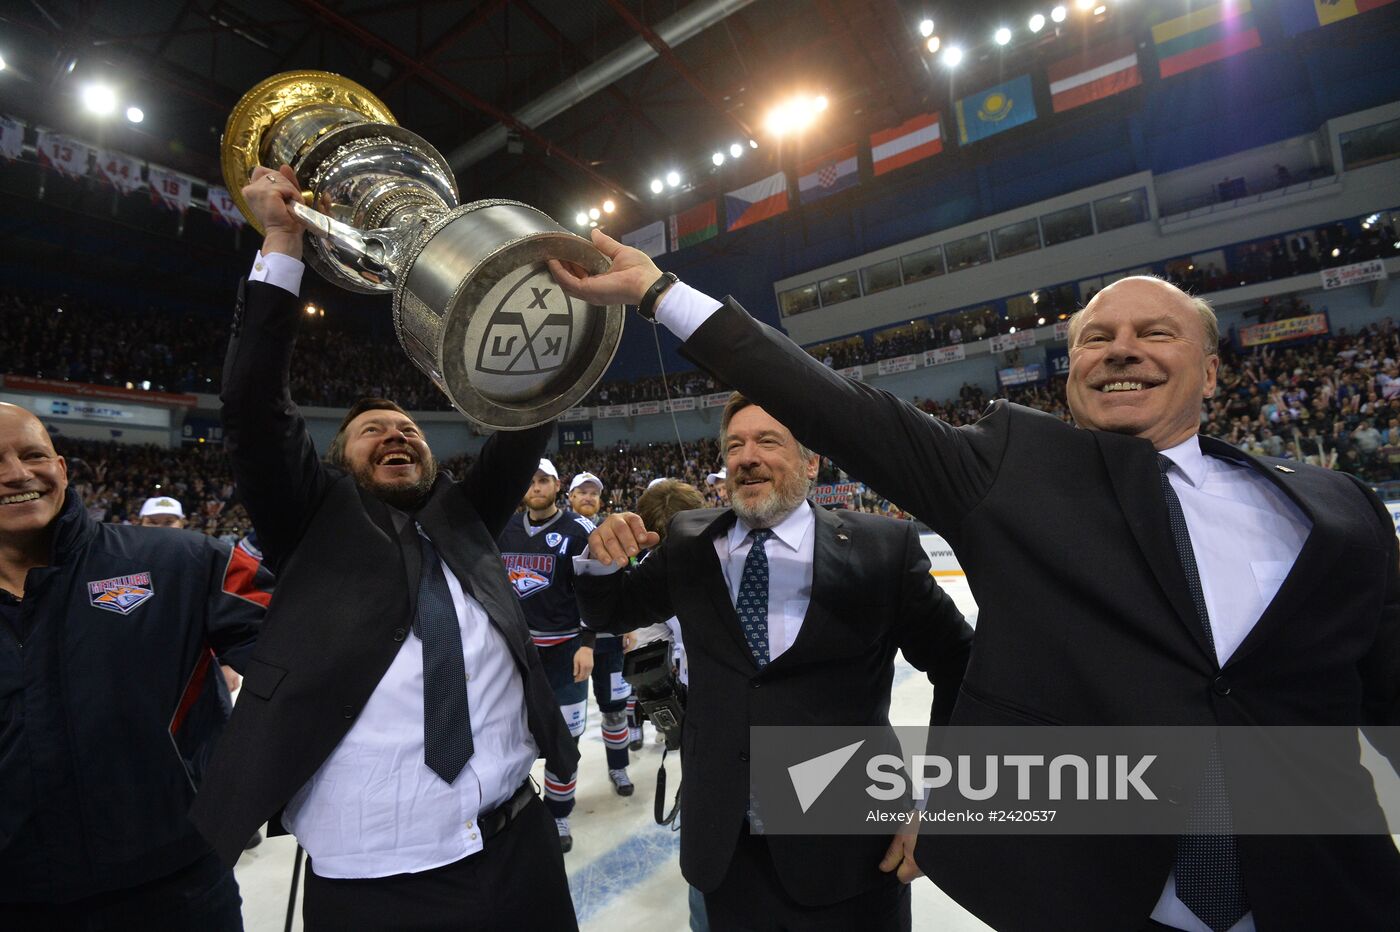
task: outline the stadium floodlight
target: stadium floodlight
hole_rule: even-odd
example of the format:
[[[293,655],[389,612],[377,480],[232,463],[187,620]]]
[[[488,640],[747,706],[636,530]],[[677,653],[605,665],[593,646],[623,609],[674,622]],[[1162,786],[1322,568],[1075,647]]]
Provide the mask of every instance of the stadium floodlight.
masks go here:
[[[673,170],[667,173],[665,177],[666,183],[668,186],[673,188],[678,186],[681,182],[681,176],[677,171]]]
[[[1067,11],[1063,5],[1060,5],[1053,8],[1051,14],[1052,21],[1056,23],[1061,23],[1066,19]]]
[[[592,228],[597,228],[599,225],[597,221],[590,221],[589,225],[591,229]]]
[[[1039,33],[1043,28],[1046,21],[1044,15],[1037,13],[1029,18],[1028,27],[1032,33]]]
[[[1095,0],[1074,0],[1074,4],[1076,9],[1082,12],[1088,10],[1095,5]]]
[[[941,38],[935,35],[929,38],[926,44],[926,46],[930,54],[936,54],[941,46]]]
[[[664,188],[664,184],[662,180],[658,178],[654,178],[650,184],[650,190],[655,194],[661,194]]]
[[[126,119],[133,124],[138,124],[144,121],[144,113],[141,108],[134,106],[129,106],[126,111]]]
[[[954,68],[958,66],[963,59],[963,52],[961,48],[957,46],[949,46],[945,51],[942,57],[942,60],[945,67]]]
[[[823,95],[818,95],[813,102],[814,109],[819,112],[824,111],[828,108],[829,104],[828,98]]]
[[[1008,331],[1009,334],[1014,334],[1017,332],[1017,328],[1015,326],[1011,326]]]
[[[722,165],[725,160],[725,154],[716,150],[712,155],[711,159],[713,164],[717,167]]]
[[[613,213],[616,209],[616,205],[614,201],[610,199],[604,201],[602,206],[603,212],[609,214]]]
[[[1011,32],[1009,28],[1005,27],[999,27],[994,34],[994,41],[999,46],[1005,46],[1011,41]]]
[[[107,116],[115,112],[117,105],[116,93],[110,86],[98,83],[92,83],[83,87],[81,95],[84,106],[92,113],[99,116]]]
[[[1097,17],[1103,15],[1107,9],[1106,5],[1101,4],[1095,7],[1092,11],[1092,15]]]
[[[757,149],[759,146],[758,140],[750,138],[749,142],[750,148],[753,149]]]
[[[4,71],[7,66],[3,55],[0,55],[0,71]]]
[[[598,208],[594,207],[589,209],[588,215],[591,220],[596,220],[600,219],[601,213]]]
[[[736,159],[741,157],[744,151],[742,145],[736,142],[729,146],[729,156]],[[756,148],[756,142],[754,142],[752,147]]]
[[[933,20],[929,18],[924,18],[919,25],[919,31],[921,35],[926,38],[933,34],[934,26]]]
[[[586,212],[580,211],[576,216],[576,223],[580,226],[585,226],[588,222],[589,218]]]
[[[1042,326],[1046,324],[1046,318],[1042,316],[1038,318],[1038,325]]]

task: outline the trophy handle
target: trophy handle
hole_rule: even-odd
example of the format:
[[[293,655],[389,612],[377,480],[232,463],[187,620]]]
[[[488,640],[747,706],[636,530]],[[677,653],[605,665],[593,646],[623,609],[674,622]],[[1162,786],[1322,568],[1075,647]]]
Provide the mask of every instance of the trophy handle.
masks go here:
[[[391,287],[398,284],[393,259],[397,251],[391,238],[377,234],[381,231],[361,231],[294,200],[290,205],[293,213],[307,225],[308,232],[323,239],[342,262],[357,269],[370,283]]]

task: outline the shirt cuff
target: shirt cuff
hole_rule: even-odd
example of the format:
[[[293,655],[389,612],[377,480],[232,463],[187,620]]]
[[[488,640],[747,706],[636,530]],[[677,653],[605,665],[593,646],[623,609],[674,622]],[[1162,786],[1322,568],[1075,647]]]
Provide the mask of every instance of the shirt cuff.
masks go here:
[[[263,254],[259,251],[248,277],[249,281],[264,282],[286,290],[294,295],[298,295],[305,266],[302,261],[282,253]]]
[[[681,282],[677,282],[667,289],[655,311],[655,319],[683,341],[688,340],[695,331],[714,313],[722,306],[720,302]]]
[[[606,576],[617,572],[623,568],[620,564],[606,564],[588,557],[587,547],[581,554],[573,558],[574,575],[585,576]]]

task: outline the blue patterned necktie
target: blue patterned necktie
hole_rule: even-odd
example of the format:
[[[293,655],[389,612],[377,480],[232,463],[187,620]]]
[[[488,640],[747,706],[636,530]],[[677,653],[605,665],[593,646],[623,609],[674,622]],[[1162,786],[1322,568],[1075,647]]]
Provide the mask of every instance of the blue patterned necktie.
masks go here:
[[[1206,765],[1205,777],[1188,814],[1186,832],[1179,836],[1174,863],[1177,896],[1198,918],[1215,932],[1229,929],[1249,911],[1242,875],[1222,761],[1217,744],[1212,746]],[[1199,573],[1182,507],[1168,476],[1172,463],[1171,458],[1158,454],[1160,480],[1176,549],[1186,577],[1198,618],[1208,643],[1213,644],[1213,634]]]
[[[424,746],[426,765],[449,784],[453,783],[473,753],[467,685],[459,621],[436,549],[420,529],[422,565],[414,630],[422,643],[424,675]]]
[[[751,532],[752,545],[745,561],[735,607],[746,642],[758,667],[763,668],[769,661],[768,602],[769,568],[764,543],[775,535],[771,529],[758,529]]]

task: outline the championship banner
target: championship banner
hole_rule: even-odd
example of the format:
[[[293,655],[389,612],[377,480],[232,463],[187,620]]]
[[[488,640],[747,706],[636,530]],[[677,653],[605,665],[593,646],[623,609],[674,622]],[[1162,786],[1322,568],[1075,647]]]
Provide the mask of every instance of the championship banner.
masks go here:
[[[671,412],[679,412],[696,410],[697,406],[696,398],[689,396],[684,397],[671,398],[666,404],[667,410]]]
[[[16,160],[21,157],[24,132],[24,125],[7,117],[0,117],[0,156],[8,160]]]
[[[559,417],[559,421],[564,422],[574,422],[591,420],[593,408],[589,407],[575,407],[567,410]]]
[[[955,106],[959,130],[959,142],[964,145],[981,140],[1036,119],[1037,115],[1029,75],[1023,75],[957,101]]]
[[[632,415],[652,415],[661,413],[661,403],[657,401],[646,401],[648,402],[635,403],[630,406],[630,411]]]
[[[726,392],[717,392],[702,396],[700,404],[700,408],[706,408],[723,407],[728,401],[730,397],[730,393]]]
[[[911,354],[892,358],[881,359],[877,363],[877,373],[882,376],[901,372],[913,371],[919,367],[917,356]]]
[[[924,366],[930,366],[946,364],[964,360],[967,356],[963,344],[955,344],[924,352],[923,362]]]
[[[153,204],[182,213],[188,209],[192,202],[192,179],[167,169],[151,165],[149,169],[149,184]]]
[[[86,176],[89,172],[89,157],[93,150],[85,144],[65,136],[47,131],[39,131],[36,149],[40,164],[54,170],[67,177],[78,179]]]
[[[1328,290],[1367,282],[1385,280],[1387,276],[1383,260],[1373,259],[1365,262],[1323,270],[1321,274],[1323,289]]]
[[[598,407],[596,416],[600,418],[616,418],[629,416],[629,409],[627,405],[607,405]]]
[[[208,188],[207,201],[212,218],[218,224],[237,229],[245,224],[245,219],[227,190],[223,188],[212,186]]]
[[[864,367],[859,365],[837,370],[836,371],[838,374],[851,379],[859,381],[864,381]]]
[[[1250,0],[1223,0],[1217,3],[1199,7],[1188,14],[1153,25],[1151,31],[1158,59],[1160,75],[1164,79],[1235,55],[1260,46],[1261,42]]]
[[[818,505],[846,504],[850,502],[864,491],[863,484],[855,482],[846,483],[822,484],[813,487],[811,498]]]
[[[1310,315],[1265,323],[1240,328],[1238,332],[1239,343],[1243,347],[1249,347],[1326,335],[1329,331],[1328,317],[1324,312]]]
[[[1035,334],[1033,330],[1023,330],[1013,334],[999,335],[990,338],[990,351],[994,353],[1003,352],[1015,348],[1024,348],[1034,346],[1036,341]]]
[[[666,223],[659,220],[646,226],[623,235],[619,239],[624,245],[631,246],[640,250],[650,257],[654,258],[667,252],[666,239]]]
[[[141,163],[135,159],[121,153],[99,150],[96,159],[96,174],[105,182],[111,185],[120,193],[124,195],[140,190],[145,184],[141,176]]]

